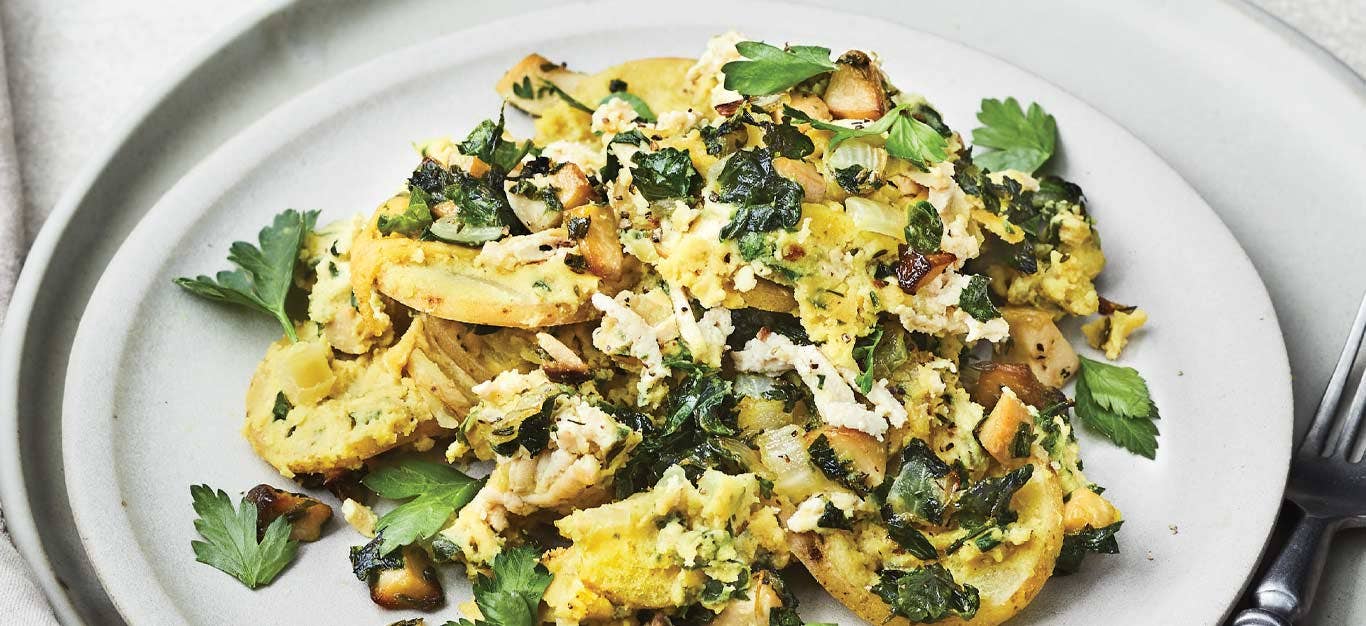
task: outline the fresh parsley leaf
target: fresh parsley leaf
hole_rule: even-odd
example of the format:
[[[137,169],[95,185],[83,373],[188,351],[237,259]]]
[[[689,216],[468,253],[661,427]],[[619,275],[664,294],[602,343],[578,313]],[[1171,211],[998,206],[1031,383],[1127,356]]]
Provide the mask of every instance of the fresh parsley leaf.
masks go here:
[[[464,618],[457,622],[447,622],[446,626],[535,626],[539,624],[538,611],[541,598],[553,577],[545,567],[539,563],[539,558],[534,550],[526,546],[506,549],[495,557],[492,577],[479,574],[472,587],[474,599],[482,618],[472,622]]]
[[[774,154],[791,159],[800,159],[814,152],[814,142],[796,127],[790,124],[785,124],[763,123],[765,146],[772,150]]]
[[[599,104],[604,104],[613,99],[619,99],[625,102],[632,107],[640,120],[649,123],[653,123],[657,121],[657,117],[646,102],[638,96],[625,91],[611,93],[603,98]]]
[[[950,468],[929,447],[925,441],[917,438],[911,440],[900,452],[900,469],[892,481],[886,497],[887,504],[893,515],[906,514],[917,520],[938,524],[942,523],[947,496],[944,478],[949,474]]]
[[[1013,169],[1032,174],[1050,158],[1055,151],[1057,130],[1054,117],[1048,114],[1036,103],[1031,103],[1027,112],[1022,109],[1020,103],[1012,97],[1003,102],[995,99],[982,99],[977,118],[984,126],[973,129],[973,141],[977,146],[994,149],[980,154],[972,160],[988,169],[995,171]]]
[[[991,279],[981,275],[973,275],[960,293],[959,308],[966,312],[975,319],[982,322],[990,321],[1001,316],[1000,312],[991,301],[988,286]]]
[[[1087,426],[1102,434],[1116,444],[1137,454],[1152,459],[1156,456],[1158,429],[1154,421],[1158,416],[1157,408],[1150,397],[1146,383],[1138,373],[1131,368],[1107,364],[1082,357],[1076,389],[1076,413]]]
[[[1078,532],[1065,535],[1062,547],[1054,569],[1055,575],[1066,575],[1078,572],[1087,553],[1104,554],[1119,554],[1118,542],[1115,536],[1124,522],[1120,521],[1101,528],[1086,527]]]
[[[669,147],[653,152],[637,152],[632,158],[632,173],[636,189],[650,202],[670,198],[685,198],[696,194],[702,185],[702,179],[694,167],[688,151]]]
[[[856,383],[863,394],[870,393],[874,380],[874,353],[883,336],[883,328],[875,327],[872,333],[859,338],[852,349],[852,355],[859,367],[860,373],[856,378]]]
[[[289,209],[274,217],[272,224],[258,232],[259,247],[243,241],[236,241],[230,246],[228,260],[239,268],[232,271],[220,271],[213,277],[201,275],[195,278],[181,277],[174,280],[177,285],[196,295],[217,301],[235,304],[270,315],[280,322],[286,335],[294,342],[298,339],[294,326],[287,313],[285,303],[293,279],[299,253],[307,235],[314,227],[319,211],[301,212]]]
[[[749,232],[767,232],[779,228],[794,229],[801,220],[801,204],[804,192],[799,184],[778,174],[773,165],[773,154],[767,147],[735,152],[726,161],[717,179],[718,199],[722,202],[734,204],[736,208],[729,222],[721,231],[721,239],[737,239]]]
[[[844,141],[860,137],[888,135],[884,148],[892,156],[908,160],[921,169],[926,169],[930,163],[942,161],[947,158],[947,140],[930,126],[914,117],[912,113],[915,105],[905,104],[893,108],[877,121],[857,126],[849,126],[817,120],[798,110],[785,105],[784,116],[809,124],[815,128],[834,132],[827,145],[826,152],[831,153]]]
[[[287,566],[297,552],[298,542],[289,539],[292,526],[284,516],[275,519],[265,530],[258,542],[257,507],[243,498],[235,511],[231,500],[225,492],[213,489],[206,485],[195,485],[190,488],[194,509],[197,515],[194,526],[204,541],[192,541],[191,545],[198,561],[212,566],[233,576],[252,589],[268,584]]]
[[[403,213],[380,215],[377,221],[377,228],[382,235],[397,234],[411,238],[420,237],[433,222],[433,217],[430,211],[428,194],[421,188],[415,186],[411,188],[407,206]]]
[[[979,591],[970,585],[960,585],[955,582],[951,573],[939,563],[907,571],[891,569],[884,569],[877,583],[870,589],[888,605],[893,615],[905,617],[915,623],[930,623],[942,620],[952,615],[969,622],[976,614],[980,605]]]
[[[379,547],[380,554],[387,555],[407,544],[428,538],[437,533],[454,514],[474,497],[482,483],[447,465],[410,457],[371,472],[361,482],[383,497],[391,499],[414,498],[385,514],[377,521],[376,529],[384,535]]]
[[[922,254],[930,254],[936,252],[940,249],[944,230],[944,225],[937,209],[930,203],[926,201],[918,201],[908,207],[908,223],[905,229],[905,237],[910,248]]]
[[[784,91],[806,80],[835,70],[836,66],[829,58],[831,52],[828,48],[813,46],[792,46],[782,49],[762,42],[744,41],[736,44],[735,49],[748,60],[733,61],[725,64],[722,69],[725,76],[724,87],[747,96],[769,95]]]

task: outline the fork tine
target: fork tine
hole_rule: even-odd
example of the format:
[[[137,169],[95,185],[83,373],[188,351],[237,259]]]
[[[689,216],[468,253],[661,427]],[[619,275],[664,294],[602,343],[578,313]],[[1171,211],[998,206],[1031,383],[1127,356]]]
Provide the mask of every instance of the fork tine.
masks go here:
[[[1366,375],[1359,382],[1348,410],[1339,427],[1334,429],[1324,447],[1325,456],[1338,457],[1346,459],[1352,451],[1359,427],[1366,412]]]
[[[1314,419],[1301,447],[1304,451],[1327,456],[1326,452],[1331,449],[1324,445],[1335,422],[1334,418],[1364,334],[1366,334],[1366,294],[1363,294],[1363,299],[1342,351],[1315,415]],[[1334,443],[1340,438],[1334,436]]]

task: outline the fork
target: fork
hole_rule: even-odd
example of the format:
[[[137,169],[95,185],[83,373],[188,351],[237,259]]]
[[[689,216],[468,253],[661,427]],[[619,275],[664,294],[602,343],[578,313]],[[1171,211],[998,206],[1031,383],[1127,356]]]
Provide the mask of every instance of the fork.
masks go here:
[[[1358,456],[1362,435],[1360,427],[1366,410],[1366,375],[1362,378],[1345,413],[1338,410],[1366,330],[1366,302],[1364,298],[1309,430],[1291,465],[1286,497],[1303,511],[1303,516],[1297,523],[1289,539],[1256,588],[1253,598],[1254,607],[1243,611],[1233,621],[1233,626],[1289,626],[1308,612],[1334,533],[1345,527],[1366,526],[1366,466]]]

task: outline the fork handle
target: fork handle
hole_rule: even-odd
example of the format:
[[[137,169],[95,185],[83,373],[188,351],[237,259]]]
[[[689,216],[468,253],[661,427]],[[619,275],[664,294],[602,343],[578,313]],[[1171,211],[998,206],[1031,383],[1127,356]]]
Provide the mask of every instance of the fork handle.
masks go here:
[[[1233,622],[1233,626],[1290,626],[1307,613],[1316,589],[1333,535],[1343,523],[1342,519],[1306,515],[1297,522],[1289,539],[1258,585],[1253,595],[1254,608],[1241,611]]]

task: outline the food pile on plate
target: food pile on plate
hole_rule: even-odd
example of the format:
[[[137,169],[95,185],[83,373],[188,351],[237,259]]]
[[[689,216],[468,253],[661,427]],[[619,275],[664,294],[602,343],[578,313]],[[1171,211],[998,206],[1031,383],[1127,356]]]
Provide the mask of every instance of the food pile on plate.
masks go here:
[[[508,71],[496,87],[506,104],[535,120],[534,138],[514,139],[501,112],[459,140],[428,140],[408,181],[372,214],[318,226],[315,213],[286,212],[261,234],[260,245],[234,244],[237,272],[177,281],[195,293],[256,308],[282,321],[286,336],[269,347],[249,386],[245,435],[258,454],[286,477],[337,493],[345,519],[363,535],[350,560],[377,604],[433,611],[444,605],[440,567],[473,576],[475,601],[459,607],[474,624],[801,625],[783,570],[803,565],[832,595],[869,623],[1001,623],[1026,607],[1050,576],[1076,572],[1085,553],[1116,553],[1121,514],[1083,473],[1071,415],[1122,447],[1151,458],[1156,448],[1155,407],[1135,370],[1080,357],[1055,323],[1099,314],[1084,326],[1088,342],[1114,360],[1147,314],[1100,297],[1093,282],[1106,262],[1080,187],[1041,171],[1056,147],[1056,122],[1039,106],[984,99],[973,150],[924,97],[896,88],[871,52],[769,45],[731,32],[711,39],[700,59],[645,58],[587,76],[533,53]],[[268,583],[331,516],[329,506],[311,497],[262,486],[235,512],[225,494],[196,486],[200,558],[254,586]],[[240,562],[226,563],[216,531],[249,516],[258,535]],[[1074,376],[1079,382],[1071,400],[1061,389]]]

